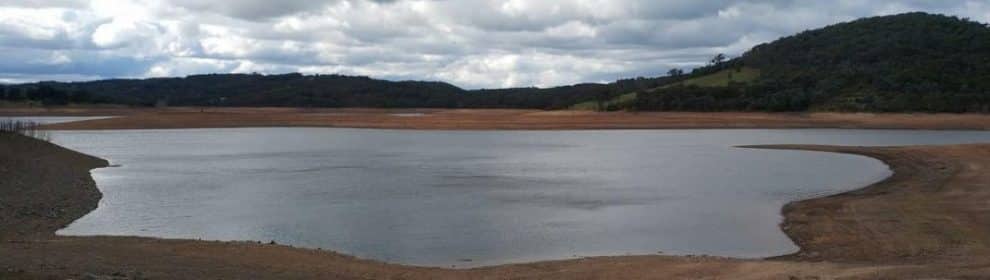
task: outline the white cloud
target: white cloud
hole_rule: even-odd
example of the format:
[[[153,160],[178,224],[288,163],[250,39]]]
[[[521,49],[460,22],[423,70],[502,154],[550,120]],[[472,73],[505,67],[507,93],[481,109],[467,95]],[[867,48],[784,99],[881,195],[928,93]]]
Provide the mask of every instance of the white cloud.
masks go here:
[[[155,26],[147,23],[134,21],[125,19],[115,19],[107,23],[98,26],[92,35],[92,42],[96,45],[103,48],[117,48],[126,46],[132,44],[146,42],[145,40],[155,40],[159,35],[159,29]]]
[[[439,79],[472,87],[505,87],[534,86],[543,87],[584,82],[586,76],[623,70],[622,62],[599,58],[580,57],[569,55],[558,55],[543,53],[527,53],[525,54],[492,54],[468,56],[453,62],[438,70],[434,77]],[[595,80],[589,82],[604,82],[601,80]],[[496,81],[497,83],[487,82]]]
[[[46,60],[39,61],[39,63],[53,65],[61,65],[71,63],[72,59],[67,55],[63,52],[59,51],[54,51]]]
[[[211,59],[189,58],[177,58],[164,61],[150,66],[148,70],[143,76],[150,77],[166,77],[182,75],[186,75],[194,73],[202,74],[213,73],[223,73],[230,72],[237,67],[237,63],[232,61]]]
[[[721,52],[737,56],[754,45],[803,30],[860,17],[919,10],[956,15],[990,23],[990,3],[978,0],[927,1],[921,0],[866,1],[846,0],[823,2],[788,0],[556,0],[536,1],[504,0],[250,0],[210,1],[188,0],[0,0],[0,75],[0,81],[64,78],[156,77],[208,73],[249,72],[276,73],[297,71],[305,73],[339,73],[393,79],[445,80],[466,88],[532,86],[551,86],[583,82],[596,82],[643,75],[660,75],[671,67],[689,68],[704,63],[709,56]]]

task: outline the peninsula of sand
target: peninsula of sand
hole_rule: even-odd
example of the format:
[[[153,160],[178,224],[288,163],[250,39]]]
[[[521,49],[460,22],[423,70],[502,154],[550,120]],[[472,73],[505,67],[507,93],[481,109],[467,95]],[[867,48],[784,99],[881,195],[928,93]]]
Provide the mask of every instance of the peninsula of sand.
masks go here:
[[[983,278],[990,275],[990,176],[990,144],[894,147],[766,146],[749,148],[794,149],[857,154],[876,158],[888,164],[894,172],[890,178],[858,190],[832,196],[793,202],[784,207],[782,230],[802,249],[796,254],[759,260],[698,256],[633,256],[599,257],[464,269],[414,267],[359,259],[329,251],[304,249],[252,242],[217,242],[129,237],[78,237],[58,236],[54,232],[96,208],[101,195],[88,171],[107,166],[107,161],[24,136],[0,132],[0,279],[824,279]],[[373,114],[388,120],[409,119],[409,123],[367,121],[354,127],[423,128],[430,114],[456,115],[464,112],[421,110],[415,112],[374,110],[369,113],[356,110],[240,109],[235,112],[200,112],[190,109],[186,111],[128,112],[123,118],[51,125],[60,129],[147,128],[307,125],[305,117],[287,117],[293,114],[359,114]],[[615,128],[648,128],[655,127],[691,127],[779,127],[954,128],[987,129],[990,119],[983,115],[882,115],[875,119],[859,115],[802,115],[791,118],[786,115],[741,113],[709,114],[680,113],[644,115],[625,113],[630,118],[648,118],[650,126],[627,125],[625,118]],[[595,113],[498,111],[469,112],[479,117],[484,114],[547,115],[559,119],[552,128],[598,127],[583,122],[607,124],[610,116]],[[429,128],[481,127],[475,119],[460,123],[456,117]],[[665,120],[663,116],[695,116],[692,122]],[[321,121],[320,126],[351,126],[345,121]],[[523,120],[517,129],[548,128],[549,124],[526,125]],[[230,125],[246,119],[245,125]],[[754,119],[776,119],[764,123]],[[94,115],[108,112],[85,112]]]

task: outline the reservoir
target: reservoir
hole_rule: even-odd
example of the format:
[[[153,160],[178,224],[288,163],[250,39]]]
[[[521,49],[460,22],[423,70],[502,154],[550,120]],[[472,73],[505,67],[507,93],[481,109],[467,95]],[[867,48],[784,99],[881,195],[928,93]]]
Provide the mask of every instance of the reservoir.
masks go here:
[[[702,254],[750,258],[767,257],[795,252],[797,248],[779,228],[781,208],[786,202],[854,190],[884,179],[892,173],[878,160],[860,156],[817,152],[747,149],[736,145],[773,144],[890,145],[974,143],[990,141],[990,132],[808,129],[788,130],[635,130],[582,131],[430,131],[323,128],[238,128],[225,129],[54,131],[51,140],[69,148],[109,160],[114,167],[93,170],[93,177],[104,196],[97,209],[58,233],[64,235],[121,235],[212,240],[247,240],[326,249],[363,258],[413,265],[466,267],[589,256],[639,254]]]

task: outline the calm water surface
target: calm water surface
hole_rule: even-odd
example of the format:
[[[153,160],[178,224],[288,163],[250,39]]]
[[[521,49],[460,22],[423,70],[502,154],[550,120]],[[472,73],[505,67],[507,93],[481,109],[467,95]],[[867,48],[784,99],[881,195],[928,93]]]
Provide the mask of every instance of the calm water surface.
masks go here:
[[[254,240],[333,250],[366,258],[415,265],[472,266],[596,255],[648,254],[707,254],[740,257],[766,257],[798,250],[779,228],[781,206],[789,201],[855,189],[885,178],[891,171],[879,161],[865,157],[827,153],[742,149],[731,146],[749,144],[807,144],[888,145],[990,142],[990,132],[863,130],[720,130],[481,132],[370,130],[319,128],[215,129],[55,132],[52,137],[59,144],[110,160],[117,167],[94,170],[93,175],[104,195],[98,209],[59,232],[68,235],[129,235],[216,240]]]

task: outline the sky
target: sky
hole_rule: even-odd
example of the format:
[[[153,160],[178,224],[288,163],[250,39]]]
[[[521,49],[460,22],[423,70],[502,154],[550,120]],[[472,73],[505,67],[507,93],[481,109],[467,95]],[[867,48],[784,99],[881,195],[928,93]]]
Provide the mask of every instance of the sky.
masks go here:
[[[0,83],[32,82],[42,80],[74,81],[113,78],[150,78],[212,73],[287,73],[360,75],[392,80],[442,80],[467,89],[535,86],[546,87],[587,82],[606,82],[640,76],[660,76],[671,68],[689,69],[703,64],[718,52],[737,57],[753,46],[795,33],[861,17],[919,11],[959,16],[986,23],[990,21],[990,0],[902,0],[898,1],[856,0],[815,1],[809,0],[730,1],[726,0],[279,0],[0,0]]]

